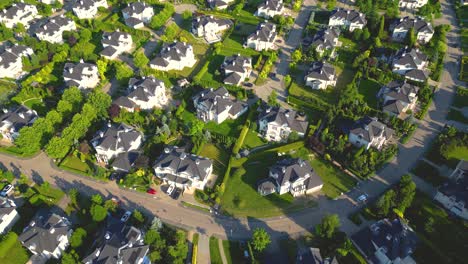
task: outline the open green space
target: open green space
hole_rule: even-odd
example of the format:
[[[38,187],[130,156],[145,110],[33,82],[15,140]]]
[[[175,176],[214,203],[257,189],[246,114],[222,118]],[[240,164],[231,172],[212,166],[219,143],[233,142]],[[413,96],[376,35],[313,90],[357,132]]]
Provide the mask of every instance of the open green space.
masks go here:
[[[205,144],[199,154],[200,156],[210,158],[213,162],[214,160],[213,169],[215,174],[218,175],[224,175],[225,170],[227,165],[229,161],[229,155],[225,149],[220,147],[213,144]]]
[[[221,264],[223,263],[222,260],[219,247],[218,238],[214,237],[210,237],[209,242],[210,256],[211,264]]]
[[[295,97],[297,97],[303,99],[305,98],[319,101],[319,102],[327,105],[330,104],[334,104],[337,100],[338,99],[335,92],[331,89],[323,90],[314,90],[308,87],[298,84],[294,81],[289,88],[289,94]]]
[[[24,195],[32,205],[37,206],[44,204],[48,206],[52,206],[58,203],[64,195],[65,193],[59,189],[53,188],[47,182],[40,185],[38,184],[32,187],[27,189]]]
[[[341,36],[340,35],[339,40],[342,44],[340,48],[338,48],[337,53],[337,60],[346,64],[351,65],[360,52],[359,51],[358,44],[354,41],[350,39]]]
[[[205,129],[210,131],[211,132],[226,136],[236,137],[236,139],[239,135],[241,128],[245,121],[246,115],[243,115],[236,119],[227,119],[223,122],[220,124],[218,124],[212,121],[208,122],[205,126]]]
[[[23,264],[27,262],[29,258],[30,254],[22,245],[17,238],[18,236],[15,232],[11,232],[7,234],[2,236],[1,235],[0,250],[0,263],[5,264]]]
[[[251,149],[260,146],[265,145],[267,141],[262,138],[258,135],[258,132],[251,129],[249,129],[243,143],[243,147],[246,148]]]
[[[412,170],[413,173],[419,177],[430,183],[434,186],[439,186],[444,183],[446,179],[440,175],[438,169],[433,167],[433,166],[426,162],[422,160],[417,163],[417,164]]]
[[[87,161],[83,162],[82,160],[77,157],[73,155],[68,155],[63,161],[60,165],[60,167],[67,169],[74,170],[72,171],[77,171],[83,174],[91,174],[93,171],[93,167],[89,166],[92,165]]]
[[[355,75],[355,71],[353,69],[347,68],[342,69],[338,67],[336,67],[336,73],[338,77],[337,79],[336,88],[340,90],[345,88],[347,85],[351,83]]]
[[[378,104],[377,94],[381,87],[381,83],[380,85],[377,81],[370,79],[361,79],[359,85],[358,90],[364,101],[366,102],[368,106],[377,110]]]
[[[350,176],[341,171],[337,168],[333,166],[330,162],[324,161],[320,157],[316,157],[309,160],[313,168],[321,178],[324,184],[322,191],[326,196],[331,198],[335,198],[348,191],[356,185],[356,180]]]
[[[221,66],[224,61],[224,56],[219,55],[215,55],[210,61],[207,71],[205,72],[201,78],[203,80],[211,82],[215,82],[219,85],[217,86],[222,86],[223,81],[223,77],[221,72]],[[213,88],[218,88],[216,87],[215,87]]]

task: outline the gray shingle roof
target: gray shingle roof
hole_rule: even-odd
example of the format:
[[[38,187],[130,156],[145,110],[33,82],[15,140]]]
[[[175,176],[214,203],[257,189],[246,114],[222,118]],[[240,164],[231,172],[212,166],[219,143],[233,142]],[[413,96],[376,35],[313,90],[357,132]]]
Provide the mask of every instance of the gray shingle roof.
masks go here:
[[[119,46],[122,40],[126,40],[131,41],[132,39],[131,35],[128,33],[119,31],[116,31],[112,32],[104,32],[102,36],[102,40],[101,42],[102,44],[106,44],[112,46]]]
[[[406,65],[408,64],[415,68],[422,63],[426,61],[427,61],[427,55],[426,55],[417,49],[405,47],[405,48],[400,49],[395,56],[395,59],[394,64],[402,65]]]
[[[11,63],[14,63],[18,61],[16,60],[21,60],[21,57],[30,55],[31,49],[26,46],[22,45],[18,45],[16,44],[12,46],[7,48],[6,48],[4,52],[0,54],[0,65],[3,65],[4,68],[8,68]]]
[[[66,26],[71,23],[75,22],[71,19],[62,15],[61,16],[57,16],[53,18],[51,18],[44,24],[36,29],[35,34],[39,34],[51,36],[55,34],[57,32],[61,30],[61,28]]]
[[[262,3],[257,7],[262,8],[268,10],[275,11],[279,11],[283,8],[283,4],[282,0],[266,0],[266,1]]]
[[[251,69],[251,59],[252,58],[239,55],[235,55],[227,57],[226,56],[222,67],[223,69],[240,73],[244,73]]]
[[[140,79],[134,78],[130,79],[129,84],[129,94],[126,96],[129,98],[134,98],[141,101],[149,101],[149,97],[155,96],[157,89],[164,88],[164,82],[160,80],[150,76],[151,77],[143,77]]]
[[[192,21],[192,26],[193,28],[197,28],[201,26],[204,27],[209,24],[214,23],[212,24],[217,24],[219,27],[227,25],[232,25],[233,23],[231,20],[227,19],[218,18],[211,15],[203,15],[195,17],[194,17]]]
[[[334,66],[326,62],[321,61],[317,61],[312,63],[308,71],[306,78],[311,78],[321,80],[329,81],[333,80],[335,75],[335,71]]]
[[[249,40],[257,40],[265,42],[273,42],[276,37],[277,34],[276,29],[276,25],[272,23],[267,22],[265,23],[261,23],[257,26],[257,30],[248,37]]]
[[[142,153],[135,151],[128,151],[130,152],[125,152],[118,154],[112,162],[111,165],[113,168],[121,171],[128,172],[131,170],[135,162],[140,155]]]
[[[427,33],[434,33],[434,29],[433,29],[431,24],[423,19],[418,17],[414,18],[407,17],[401,18],[395,22],[393,26],[395,30],[396,29],[400,29],[409,30],[413,27],[416,33],[422,32]]]
[[[314,188],[323,184],[323,182],[319,176],[316,173],[308,162],[301,159],[285,159],[278,162],[272,167],[270,168],[270,172],[278,175],[277,182],[280,186],[285,185],[287,181],[292,184],[300,180],[305,179],[307,174],[309,178],[304,183],[308,190]]]
[[[0,197],[0,225],[3,221],[3,216],[5,215],[9,215],[12,211],[16,210],[16,205],[13,200],[11,200],[6,197]]]
[[[21,3],[23,2],[19,2],[17,3],[13,3],[9,8],[5,9],[2,10],[1,16],[9,19],[13,19],[20,11],[23,13],[28,5],[29,4]]]
[[[348,10],[339,8],[331,12],[330,20],[331,19],[343,19],[350,22],[359,24],[366,25],[367,21],[364,14],[354,10]]]
[[[104,127],[102,131],[99,131],[91,141],[94,147],[98,147],[115,151],[122,148],[124,152],[130,151],[132,143],[140,137],[142,137],[142,133],[131,127],[122,123],[120,124],[111,124]]]
[[[228,107],[232,108],[228,111],[232,115],[236,115],[248,107],[247,103],[241,101],[233,98],[224,87],[221,87],[216,90],[209,89],[204,90],[194,96],[193,100],[195,105],[201,104],[204,105],[204,108],[213,111],[217,114],[224,112]]]
[[[408,83],[405,81],[391,81],[391,82],[384,86],[383,88],[384,90],[382,94],[384,96],[388,96],[395,99],[396,100],[402,101],[407,103],[411,103],[412,101],[412,97],[410,97],[410,94],[417,94],[420,88],[416,86]]]
[[[331,49],[335,48],[334,43],[335,40],[339,38],[340,32],[338,29],[332,28],[325,28],[327,29],[322,29],[318,31],[317,32],[313,37],[311,45],[313,46],[320,47],[323,49]]]
[[[141,14],[145,9],[145,8],[150,7],[147,3],[138,1],[139,2],[135,2],[129,3],[127,7],[122,10],[122,12],[127,14],[131,17]]]
[[[373,138],[378,137],[383,134],[386,139],[390,139],[394,132],[393,130],[389,128],[384,124],[378,121],[378,119],[376,118],[366,116],[356,121],[353,127],[350,132],[351,133],[360,136],[368,142],[372,141]]]
[[[187,55],[187,53],[191,45],[186,43],[180,42],[176,42],[176,41],[172,43],[165,43],[159,55],[150,62],[150,64],[161,66],[166,66],[168,65],[168,61],[182,61]]]
[[[258,121],[265,120],[269,123],[273,122],[279,125],[286,125],[292,129],[290,130],[296,131],[300,133],[305,133],[308,126],[308,122],[304,118],[300,118],[295,110],[286,109],[279,107],[269,107],[262,110],[259,115]]]
[[[95,6],[96,5],[96,1],[92,0],[76,0],[78,1],[74,2],[73,9],[89,10]]]
[[[466,209],[467,207],[468,209],[468,173],[465,173],[465,175],[455,181],[449,181],[440,187],[439,187],[438,191],[448,197],[452,197],[454,198],[456,202],[460,202],[464,203]]]
[[[85,68],[92,69],[96,68],[97,70],[97,66],[93,64],[89,63],[79,62],[81,63],[66,63],[64,67],[63,76],[64,78],[68,78],[72,80],[81,81],[83,78]]]
[[[4,124],[4,123],[8,123],[11,124],[11,129],[12,127],[15,131],[19,131],[22,127],[26,126],[31,125],[38,116],[36,112],[35,111],[28,108],[26,106],[20,105],[15,109],[4,114],[0,117],[0,126]]]

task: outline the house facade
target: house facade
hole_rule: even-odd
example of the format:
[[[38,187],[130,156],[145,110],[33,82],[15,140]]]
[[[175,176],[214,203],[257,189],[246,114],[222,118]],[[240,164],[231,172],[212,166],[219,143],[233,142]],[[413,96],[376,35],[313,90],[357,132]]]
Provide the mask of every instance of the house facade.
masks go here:
[[[0,197],[0,234],[4,234],[8,232],[20,218],[20,216],[17,211],[16,209],[16,205],[14,201],[5,197]]]
[[[33,20],[40,17],[37,10],[36,6],[19,2],[18,3],[14,3],[9,7],[0,11],[0,23],[2,23],[8,28],[12,28],[19,24],[21,24],[27,29]]]
[[[108,8],[108,5],[106,0],[77,0],[74,4],[72,9],[75,15],[80,19],[90,19],[95,18],[98,12],[98,8],[101,7]]]
[[[72,31],[76,30],[76,25],[73,20],[62,15],[49,19],[45,24],[44,24],[37,28],[34,33],[37,38],[42,41],[47,41],[51,43],[63,43],[63,31]]]
[[[154,10],[152,6],[144,2],[137,1],[139,2],[135,2],[129,3],[127,7],[122,10],[123,17],[127,26],[131,27],[136,29],[144,27],[145,24],[150,24],[151,20],[154,15]]]
[[[23,70],[23,65],[22,58],[31,56],[34,53],[32,49],[26,46],[14,44],[16,45],[9,47],[5,49],[3,53],[0,54],[0,78],[6,78],[17,79],[21,77],[26,73]]]
[[[147,77],[137,78],[131,78],[129,82],[128,91],[128,95],[120,97],[113,102],[120,107],[125,109],[130,112],[134,112],[136,110],[150,110],[156,108],[160,108],[168,104],[168,99],[166,95],[166,88],[164,82],[151,76]]]
[[[227,19],[216,18],[216,17],[209,15],[196,16],[192,21],[192,32],[195,36],[199,37],[203,37],[208,43],[213,43],[221,41],[221,36],[218,34],[228,29],[233,26],[233,22],[231,20]]]
[[[78,63],[66,63],[64,67],[63,76],[65,82],[68,87],[75,86],[81,89],[89,89],[94,88],[98,85],[99,81],[99,74],[97,66],[93,64],[89,63],[85,63],[82,61]]]
[[[208,6],[213,9],[222,10],[226,9],[230,4],[234,2],[234,0],[207,0]]]
[[[394,131],[386,126],[386,125],[378,121],[378,119],[373,117],[365,117],[356,121],[353,127],[349,132],[349,136],[348,138],[350,143],[357,147],[361,147],[363,146],[367,149],[373,147],[377,149],[381,149],[392,137]]]
[[[133,47],[133,42],[131,34],[125,32],[116,31],[112,32],[104,32],[102,38],[101,42],[104,49],[99,53],[104,57],[112,60],[117,58],[121,54],[125,52],[130,52]]]
[[[221,69],[223,72],[225,77],[224,79],[224,83],[230,85],[235,85],[240,86],[245,80],[249,78],[252,72],[252,59],[249,57],[242,56],[238,53],[237,55],[226,57],[222,65],[221,64]]]
[[[193,100],[197,113],[197,117],[201,120],[205,122],[213,121],[219,124],[223,122],[227,119],[236,119],[247,111],[248,107],[247,103],[236,99],[228,93],[225,87],[221,87],[216,90],[211,89],[207,89],[194,96]]]
[[[418,49],[405,47],[399,50],[396,54],[393,59],[392,66],[392,71],[399,74],[403,75],[407,79],[420,82],[424,82],[428,78],[427,69],[428,63],[427,56]]]
[[[305,116],[297,113],[296,111],[279,107],[271,107],[267,106],[269,107],[265,107],[260,111],[258,119],[258,128],[260,133],[266,140],[271,141],[279,142],[286,141],[292,132],[296,132],[300,137],[304,136],[306,132],[308,127],[308,123]]]
[[[328,86],[335,86],[337,78],[334,66],[326,62],[321,61],[317,61],[312,63],[305,78],[306,85],[314,89],[327,89]]]
[[[284,8],[283,1],[281,0],[266,0],[265,2],[261,3],[258,7],[257,11],[255,13],[256,16],[267,18],[271,18],[277,15],[282,15]]]
[[[322,29],[318,31],[317,32],[314,36],[310,45],[314,47],[315,47],[315,49],[319,54],[323,54],[324,52],[329,50],[333,52],[336,47],[340,44],[338,39],[340,35],[340,33],[339,29],[331,27],[323,29]]]
[[[354,10],[348,10],[340,8],[337,9],[333,11],[332,11],[331,15],[329,19],[329,26],[334,26],[341,27],[345,28],[351,32],[355,30],[356,29],[363,29],[367,22],[366,18],[364,14]]]
[[[275,41],[277,36],[276,25],[272,23],[267,22],[265,23],[260,23],[257,28],[255,32],[248,36],[245,46],[254,49],[258,51],[274,49],[276,48]]]
[[[377,95],[377,97],[381,99],[383,103],[383,111],[389,114],[394,116],[401,117],[405,112],[414,110],[416,105],[417,100],[417,96],[419,89],[417,86],[410,84],[405,81],[392,81],[381,88]]]
[[[193,49],[193,46],[187,43],[183,42],[179,42],[175,41],[175,42],[169,44],[165,43],[160,53],[157,57],[150,61],[150,67],[157,70],[164,71],[176,70],[181,71],[186,67],[191,68],[196,64],[196,60]]]
[[[9,110],[4,110],[5,112],[0,118],[0,132],[4,140],[12,142],[19,136],[19,132],[23,127],[32,125],[38,117],[37,112],[22,105],[11,111]]]
[[[213,170],[213,164],[210,159],[187,153],[181,148],[168,146],[164,150],[163,154],[156,160],[153,167],[156,176],[163,180],[166,183],[184,189],[189,189],[193,188],[203,190]]]
[[[434,30],[432,26],[429,22],[424,19],[420,17],[412,18],[408,17],[404,17],[396,21],[391,27],[392,35],[392,39],[396,41],[400,41],[401,42],[405,40],[407,36],[411,29],[413,29],[416,37],[417,41],[421,43],[426,43],[430,41],[434,34]]]
[[[413,9],[417,9],[427,4],[428,0],[399,0],[399,7],[402,8]]]

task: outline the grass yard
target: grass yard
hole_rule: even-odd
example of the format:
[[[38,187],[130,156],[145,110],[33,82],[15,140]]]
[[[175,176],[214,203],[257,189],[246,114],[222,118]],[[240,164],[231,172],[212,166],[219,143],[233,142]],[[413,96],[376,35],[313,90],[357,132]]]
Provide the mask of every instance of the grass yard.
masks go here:
[[[224,251],[228,264],[246,264],[248,263],[248,259],[244,258],[243,251],[245,250],[238,241],[234,241],[224,240],[222,242]]]
[[[257,131],[252,131],[254,130],[249,129],[243,143],[243,148],[246,148],[251,149],[260,146],[264,145],[268,142],[259,136],[258,135]]]
[[[468,124],[468,118],[465,117],[462,112],[459,111],[454,109],[450,109],[450,110],[447,116],[447,119],[452,120],[463,123]]]
[[[218,238],[212,237],[210,237],[209,242],[210,256],[211,264],[223,264],[219,249],[219,247]]]
[[[438,170],[428,163],[422,160],[418,162],[418,164],[412,169],[412,173],[413,173],[419,177],[430,183],[435,187],[439,186],[445,182],[446,178],[442,177],[439,173]]]
[[[33,98],[26,100],[24,103],[24,105],[31,109],[35,110],[41,116],[43,116],[47,114],[47,112],[51,109],[48,109],[42,99],[38,98]]]
[[[318,157],[310,159],[311,165],[324,182],[324,187],[323,185],[322,191],[327,197],[331,198],[335,198],[342,194],[348,191],[357,184],[355,179],[336,168],[331,164],[327,162],[322,160]]]
[[[17,238],[19,236],[15,233],[12,232],[7,235],[2,236],[2,240],[0,243],[0,263],[5,264],[23,264],[27,262],[30,256],[30,254],[22,245]]]
[[[341,69],[337,67],[336,68],[336,73],[338,77],[337,80],[336,88],[339,89],[343,89],[350,83],[351,83],[355,75],[355,71],[351,69],[347,68]]]
[[[303,99],[305,98],[309,98],[313,100],[317,100],[325,104],[332,104],[336,103],[337,99],[338,99],[334,90],[333,89],[319,90],[314,90],[308,87],[301,85],[300,85],[295,82],[293,82],[290,87],[288,91],[290,95]]]
[[[341,46],[337,51],[337,52],[338,58],[337,56],[338,61],[351,65],[360,52],[358,47],[355,41],[346,38],[340,35],[339,40],[342,44]]]
[[[380,85],[377,81],[370,79],[361,79],[360,83],[359,84],[358,90],[363,99],[367,104],[368,106],[372,108],[377,109],[378,105],[377,93],[378,93],[381,87],[381,83]]]
[[[209,158],[214,161],[213,168],[215,174],[220,175],[224,175],[226,167],[229,161],[229,154],[223,149],[213,144],[205,144],[202,149],[199,155],[203,157],[205,157]]]
[[[82,162],[78,157],[71,155],[66,157],[60,165],[60,167],[64,167],[66,169],[71,169],[71,170],[80,172],[84,174],[89,174],[93,172],[93,169],[88,162]]]
[[[236,119],[228,119],[223,122],[220,124],[218,124],[212,121],[208,122],[205,126],[205,129],[210,130],[208,131],[212,132],[226,136],[229,136],[237,138],[238,137],[243,124],[245,123],[246,114],[243,115]]]
[[[52,206],[58,203],[64,195],[65,193],[59,189],[54,188],[46,183],[41,185],[36,185],[28,189],[24,195],[25,199],[26,197],[32,205],[36,207],[46,203],[47,206]]]
[[[210,62],[207,70],[201,79],[206,81],[215,82],[219,83],[219,86],[222,86],[223,82],[223,76],[221,72],[221,66],[224,61],[224,56],[219,55],[215,55],[213,59]],[[220,73],[218,74],[220,75],[216,75],[216,72]],[[213,87],[216,88],[218,87]]]

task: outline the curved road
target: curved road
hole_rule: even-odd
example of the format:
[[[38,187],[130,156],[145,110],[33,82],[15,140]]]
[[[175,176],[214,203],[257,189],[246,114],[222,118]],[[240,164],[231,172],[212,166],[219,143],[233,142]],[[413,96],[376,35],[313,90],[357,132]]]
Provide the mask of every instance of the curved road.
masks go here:
[[[453,27],[447,36],[449,46],[445,60],[445,64],[441,82],[442,86],[435,95],[434,102],[425,119],[421,122],[411,141],[400,147],[400,151],[397,157],[384,168],[371,180],[361,183],[359,188],[341,196],[336,200],[329,200],[323,196],[319,197],[319,206],[294,214],[273,218],[263,219],[215,217],[198,211],[182,207],[165,195],[154,198],[146,194],[121,189],[113,182],[104,183],[96,181],[91,178],[77,175],[57,169],[46,155],[42,153],[32,159],[21,159],[0,153],[0,162],[5,166],[17,172],[21,171],[35,180],[46,180],[64,190],[75,188],[90,195],[95,193],[99,193],[106,197],[118,197],[130,208],[139,208],[144,211],[157,215],[164,221],[186,229],[194,230],[200,233],[233,239],[245,239],[250,238],[252,228],[263,227],[275,238],[287,234],[293,236],[313,228],[327,212],[339,214],[343,225],[342,229],[349,233],[356,231],[356,227],[347,218],[348,214],[357,209],[355,199],[360,193],[365,192],[371,197],[376,197],[387,189],[389,185],[397,182],[419,159],[446,121],[445,117],[449,109],[456,85],[462,85],[457,79],[459,69],[456,61],[461,53],[459,48],[453,48],[454,44],[460,48],[459,28],[456,24],[454,11],[442,0],[443,18],[435,22],[449,24]],[[434,191],[425,182],[415,178],[418,187],[428,192]],[[303,10],[309,10],[311,6],[306,6]]]

